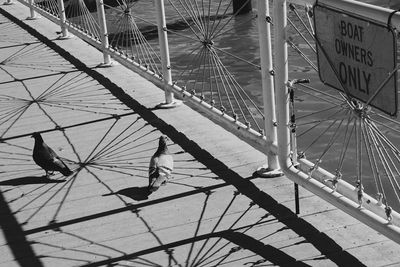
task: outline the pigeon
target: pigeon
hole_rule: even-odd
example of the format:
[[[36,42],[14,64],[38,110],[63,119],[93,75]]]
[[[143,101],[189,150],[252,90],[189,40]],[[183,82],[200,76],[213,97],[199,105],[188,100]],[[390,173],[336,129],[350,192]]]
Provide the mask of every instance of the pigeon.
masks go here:
[[[159,139],[159,144],[157,150],[151,158],[149,166],[149,186],[148,188],[150,193],[158,190],[161,185],[165,185],[167,181],[171,178],[171,174],[173,170],[173,156],[169,153],[166,141],[169,139],[165,136],[161,136]]]
[[[70,176],[73,172],[69,168],[55,152],[44,142],[40,133],[35,133],[31,136],[35,139],[35,143],[33,151],[33,159],[38,166],[45,170],[46,174],[46,178],[47,178],[56,171],[60,172],[65,176]]]

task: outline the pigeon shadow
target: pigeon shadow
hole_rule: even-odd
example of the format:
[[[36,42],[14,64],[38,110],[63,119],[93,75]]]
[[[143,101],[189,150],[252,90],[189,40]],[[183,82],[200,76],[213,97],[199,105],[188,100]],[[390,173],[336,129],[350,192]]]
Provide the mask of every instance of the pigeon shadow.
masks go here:
[[[0,186],[3,185],[10,185],[15,186],[19,185],[36,184],[56,183],[61,183],[67,181],[64,179],[60,180],[50,179],[45,176],[25,176],[27,177],[22,177],[8,180],[2,181],[0,182]]]
[[[108,196],[117,194],[119,195],[123,195],[137,201],[147,200],[149,195],[152,193],[149,191],[147,186],[145,187],[131,187],[123,189],[120,190],[116,192],[103,195],[104,196]]]

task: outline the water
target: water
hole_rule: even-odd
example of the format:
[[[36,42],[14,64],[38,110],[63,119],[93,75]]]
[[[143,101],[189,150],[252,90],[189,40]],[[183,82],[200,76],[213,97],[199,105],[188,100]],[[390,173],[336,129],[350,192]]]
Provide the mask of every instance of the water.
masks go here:
[[[260,65],[258,28],[254,13],[238,16],[231,20],[222,12],[218,12],[222,16],[221,23],[227,23],[224,33],[214,40],[214,46],[219,48],[225,53],[220,53],[221,59],[241,86],[261,109],[263,105],[260,72],[254,65]],[[186,27],[178,29],[176,34],[169,33],[169,45],[173,75],[179,75],[177,70],[196,68],[196,58],[192,52],[195,46],[199,45],[191,29]],[[322,88],[322,84],[316,72],[293,50],[289,48],[289,79],[300,78],[307,78],[311,80],[310,87]],[[150,24],[156,25],[152,1],[138,1],[134,7],[134,13],[144,20],[136,20],[139,27],[148,29]],[[312,113],[328,104],[318,99],[299,93],[296,97],[297,116]],[[349,173],[342,173],[350,177],[347,181],[354,184],[355,154],[355,144],[351,144],[347,152],[352,159],[344,161],[343,169]],[[305,43],[300,40],[298,33],[291,29],[288,34],[300,48],[316,62],[316,55]],[[182,19],[168,2],[170,1],[165,1],[166,7],[167,25],[180,28],[176,22]],[[375,188],[371,173],[363,172],[363,183],[368,194],[375,195],[377,191],[369,188]],[[333,173],[338,161],[338,153],[326,157],[322,166]],[[397,9],[400,5],[400,1],[365,0],[361,2],[379,5],[385,7],[389,6]],[[315,145],[309,158],[312,159],[314,155],[323,150],[334,131],[327,131],[325,141]],[[312,142],[315,136],[310,133],[304,136],[299,143],[306,144]],[[389,135],[398,148],[400,138],[388,130],[385,134]],[[159,51],[157,38],[148,38],[155,51]],[[108,25],[110,32],[117,32],[116,24],[112,23]],[[396,199],[395,192],[387,192],[388,199]],[[245,63],[230,55],[232,54],[246,60],[253,64]],[[392,204],[395,209],[400,210],[400,204]],[[336,151],[340,150],[342,144],[336,144]],[[215,1],[214,9],[218,8],[219,1]],[[260,114],[257,118],[262,126],[262,119]],[[324,90],[334,92],[335,89],[324,88]],[[385,189],[391,188],[391,184],[387,183]],[[256,8],[256,1],[253,1],[253,7]],[[186,38],[185,36],[192,36],[192,40]],[[112,11],[108,14],[113,18]],[[295,21],[296,17],[289,17]],[[322,120],[326,118],[322,117],[318,118]],[[393,127],[397,127],[394,123]]]

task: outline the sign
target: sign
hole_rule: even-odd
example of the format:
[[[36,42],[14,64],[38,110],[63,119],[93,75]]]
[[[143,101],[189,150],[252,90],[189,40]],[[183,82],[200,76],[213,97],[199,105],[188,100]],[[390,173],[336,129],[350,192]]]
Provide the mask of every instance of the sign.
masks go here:
[[[394,32],[386,26],[346,12],[336,10],[330,7],[318,4],[314,6],[314,14],[315,30],[317,41],[317,54],[320,80],[325,84],[342,91],[352,97],[377,108],[386,113],[393,116],[397,115],[397,75],[390,76],[396,66],[397,52]],[[379,88],[386,79],[387,83],[378,91]]]

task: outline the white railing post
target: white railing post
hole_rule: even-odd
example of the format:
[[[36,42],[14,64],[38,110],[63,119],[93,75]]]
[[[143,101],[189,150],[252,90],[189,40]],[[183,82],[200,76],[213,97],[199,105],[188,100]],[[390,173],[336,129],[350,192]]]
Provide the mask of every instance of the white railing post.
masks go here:
[[[289,93],[287,85],[288,77],[288,56],[286,38],[287,16],[286,0],[273,0],[274,9],[273,7],[274,29],[274,52],[275,82],[275,86],[277,109],[277,120],[278,124],[277,129],[279,146],[278,147],[278,153],[280,161],[285,161],[286,166],[286,162],[290,160],[290,135],[288,127],[289,119]],[[283,167],[281,163],[281,167]]]
[[[273,75],[274,75],[272,59],[271,30],[271,21],[269,4],[268,0],[258,0],[257,10],[258,14],[257,20],[258,24],[258,28],[260,49],[261,68],[262,84],[263,96],[264,116],[265,120],[264,125],[265,136],[268,144],[271,144],[267,151],[267,166],[258,169],[257,174],[262,177],[274,177],[283,175],[280,169],[277,154],[272,150],[272,146],[277,146],[277,138],[276,119],[275,104],[274,81]]]
[[[30,20],[34,20],[39,18],[36,13],[33,7],[34,5],[34,0],[30,0],[28,1],[30,10],[30,16],[26,19]]]
[[[108,33],[106,19],[104,7],[104,1],[102,0],[96,0],[97,9],[99,24],[100,25],[101,39],[103,54],[103,58],[104,62],[103,62],[102,66],[111,66],[112,64],[110,55],[108,51],[109,47]]]
[[[69,34],[68,29],[66,25],[66,19],[65,8],[63,0],[57,0],[58,4],[59,12],[60,25],[61,29],[61,34],[60,39],[64,39],[69,38]]]
[[[354,187],[352,187],[345,182],[339,181],[338,185],[339,189],[334,191],[323,183],[318,181],[329,177],[333,180],[335,176],[326,172],[319,174],[320,170],[315,174],[321,176],[318,180],[301,170],[295,167],[290,158],[291,153],[289,123],[290,123],[289,102],[289,87],[290,83],[288,80],[288,57],[286,39],[287,15],[286,0],[273,0],[273,7],[274,29],[274,50],[275,86],[278,129],[278,155],[280,167],[288,178],[325,200],[389,238],[400,244],[400,228],[393,223],[388,223],[388,220],[374,212],[366,208],[361,208],[355,201],[348,197],[351,193],[354,195]],[[345,188],[349,193],[341,195]],[[311,162],[307,166],[308,170],[313,165]],[[335,3],[344,2],[357,2],[353,1],[338,1]],[[371,203],[376,200],[369,198]],[[306,162],[306,159],[301,159],[302,162]]]
[[[166,108],[174,107],[180,104],[182,102],[174,99],[174,95],[169,88],[170,85],[172,85],[172,78],[170,61],[168,44],[167,31],[165,17],[164,0],[154,0],[156,11],[158,30],[159,43],[162,68],[162,73],[165,86],[164,85],[165,97],[165,103],[160,104],[159,107]]]
[[[277,110],[277,122],[278,124],[277,128],[278,138],[278,156],[280,165],[285,174],[288,175],[288,168],[293,171],[294,167],[295,167],[291,161],[291,157],[292,153],[297,153],[296,150],[292,150],[289,127],[290,114],[289,105],[290,98],[288,84],[289,86],[288,75],[288,55],[286,38],[287,20],[287,4],[286,0],[274,0],[273,5],[274,31],[274,64],[276,72],[275,73],[275,86]],[[299,214],[300,210],[299,206],[298,185],[295,181],[295,204],[296,214]]]

